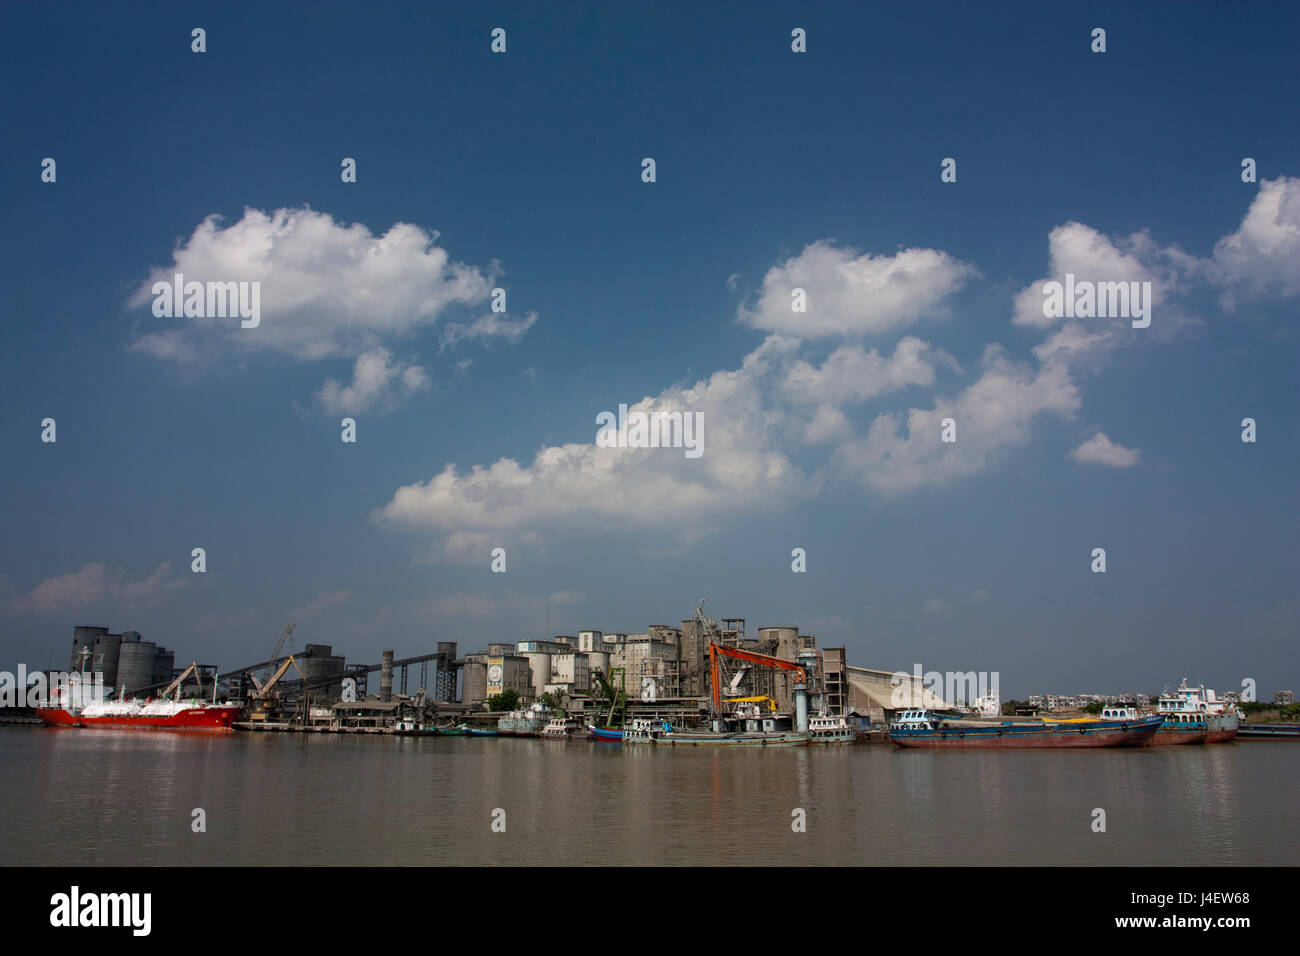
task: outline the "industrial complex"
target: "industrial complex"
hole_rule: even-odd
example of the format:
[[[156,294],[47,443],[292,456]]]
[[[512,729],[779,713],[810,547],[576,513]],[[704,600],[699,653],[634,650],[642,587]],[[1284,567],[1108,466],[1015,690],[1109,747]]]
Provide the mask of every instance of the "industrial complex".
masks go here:
[[[457,642],[436,642],[429,652],[401,658],[386,650],[378,663],[350,664],[329,645],[309,643],[294,650],[294,623],[286,622],[267,660],[227,670],[199,662],[178,669],[173,651],[141,639],[139,632],[110,633],[107,627],[75,626],[69,664],[73,673],[101,676],[104,686],[123,699],[150,697],[169,685],[183,696],[221,698],[244,704],[243,729],[360,732],[412,732],[452,721],[487,726],[501,716],[490,705],[505,699],[520,710],[544,703],[552,713],[569,715],[579,727],[619,711],[620,719],[642,718],[695,727],[723,700],[730,709],[770,715],[818,714],[844,718],[862,733],[882,726],[903,706],[943,706],[944,702],[910,678],[900,686],[897,672],[849,665],[844,647],[822,648],[796,625],[759,626],[751,632],[744,618],[708,618],[700,601],[680,624],[651,624],[643,634],[583,629],[576,634],[489,644],[485,650],[460,654]],[[380,678],[372,693],[370,676],[377,671]]]

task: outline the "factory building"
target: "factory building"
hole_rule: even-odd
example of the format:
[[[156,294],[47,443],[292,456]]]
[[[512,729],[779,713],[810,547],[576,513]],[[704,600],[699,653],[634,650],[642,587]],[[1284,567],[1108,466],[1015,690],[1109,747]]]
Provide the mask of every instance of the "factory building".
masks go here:
[[[910,708],[947,709],[950,705],[937,695],[925,687],[923,678],[915,675],[844,665],[847,688],[845,713],[869,720],[872,725],[880,725],[892,720],[897,711]]]
[[[550,682],[554,687],[568,694],[588,694],[591,688],[590,655],[576,651],[552,655],[550,662],[551,675]]]
[[[674,698],[680,696],[679,630],[673,629],[672,641],[660,639],[653,634],[627,635],[610,656],[610,667],[624,667],[627,691],[630,697],[648,700],[667,697]],[[670,637],[661,630],[656,633],[661,637]]]
[[[487,660],[486,698],[513,690],[524,700],[533,700],[531,674],[528,658],[517,654],[506,652],[493,655],[491,648],[510,648],[511,645],[491,645]]]

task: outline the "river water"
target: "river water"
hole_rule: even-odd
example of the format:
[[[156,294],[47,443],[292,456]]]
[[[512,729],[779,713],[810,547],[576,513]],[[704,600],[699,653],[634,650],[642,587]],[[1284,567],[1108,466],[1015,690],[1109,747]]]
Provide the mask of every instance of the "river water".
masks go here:
[[[227,735],[0,727],[0,863],[12,864],[363,865],[609,864],[730,865],[1078,865],[1293,864],[1300,839],[1300,742],[1242,741],[1223,745],[1064,751],[925,752],[870,745],[751,750],[658,748],[512,738],[416,738],[246,733]],[[195,809],[204,810],[206,832],[194,832]],[[1105,832],[1094,832],[1095,809],[1105,811]]]

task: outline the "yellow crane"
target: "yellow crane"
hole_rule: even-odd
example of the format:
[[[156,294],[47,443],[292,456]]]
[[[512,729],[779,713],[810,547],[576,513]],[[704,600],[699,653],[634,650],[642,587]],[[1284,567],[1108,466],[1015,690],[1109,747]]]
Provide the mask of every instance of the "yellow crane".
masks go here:
[[[270,678],[263,683],[254,680],[256,689],[252,697],[254,705],[248,719],[254,721],[267,721],[270,717],[272,712],[278,710],[278,702],[271,699],[269,694],[292,666],[305,682],[305,676],[292,654],[283,661]]]
[[[753,703],[766,702],[773,713],[777,712],[777,704],[775,700],[768,696],[751,696],[747,697],[723,698],[723,702],[730,703]]]

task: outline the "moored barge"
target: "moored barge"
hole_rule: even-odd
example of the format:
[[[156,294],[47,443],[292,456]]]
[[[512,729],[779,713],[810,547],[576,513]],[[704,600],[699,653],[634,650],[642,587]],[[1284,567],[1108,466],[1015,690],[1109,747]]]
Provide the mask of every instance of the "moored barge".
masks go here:
[[[1117,718],[1113,716],[1075,721],[1000,721],[954,718],[924,710],[904,710],[890,726],[890,741],[901,747],[928,749],[981,749],[1139,747],[1148,745],[1164,720],[1159,716],[1140,717],[1135,715]]]

